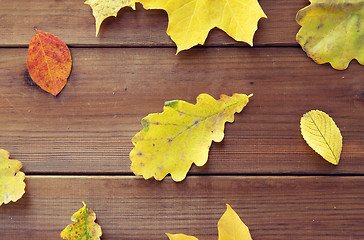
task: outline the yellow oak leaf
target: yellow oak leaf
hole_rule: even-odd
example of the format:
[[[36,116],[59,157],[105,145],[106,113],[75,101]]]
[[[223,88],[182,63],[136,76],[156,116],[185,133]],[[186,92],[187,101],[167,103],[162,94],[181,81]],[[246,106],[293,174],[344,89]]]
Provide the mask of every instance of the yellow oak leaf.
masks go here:
[[[212,141],[219,142],[223,140],[225,122],[234,122],[234,113],[240,113],[249,100],[249,96],[242,94],[235,94],[231,97],[222,94],[220,100],[216,100],[208,94],[199,94],[196,105],[180,100],[169,101],[165,103],[164,112],[158,113],[150,114],[142,120],[143,129],[133,137],[132,141],[135,146],[130,153],[130,158],[132,162],[131,169],[136,175],[142,175],[146,179],[153,177],[157,180],[162,180],[169,172],[174,181],[183,181],[193,162],[198,166],[203,166],[207,161],[209,149]]]
[[[102,235],[102,231],[100,226],[95,222],[96,218],[96,214],[92,210],[87,208],[85,203],[83,202],[84,206],[80,209],[74,214],[72,215],[71,219],[74,223],[69,225],[62,231],[60,235],[62,239],[75,240],[81,240],[85,239],[92,240],[100,240],[100,236]]]
[[[364,0],[344,0],[340,1],[334,0],[310,0],[311,4],[298,12],[296,19],[298,23],[302,26],[297,34],[296,39],[308,56],[312,58],[316,63],[321,64],[329,62],[334,69],[341,70],[345,70],[352,59],[356,59],[360,64],[364,65]]]
[[[210,30],[216,27],[221,29],[237,41],[243,41],[253,46],[253,38],[254,34],[257,29],[257,24],[260,18],[266,18],[265,14],[261,8],[257,0],[218,0],[214,1],[204,0],[177,0],[173,1],[163,0],[125,0],[121,1],[101,0],[87,0],[85,3],[91,6],[96,20],[96,33],[98,33],[101,22],[109,16],[116,16],[117,12],[122,8],[128,6],[135,8],[135,2],[142,3],[145,9],[161,9],[167,12],[169,19],[167,33],[177,45],[177,52],[188,49],[198,44],[204,44]]]
[[[218,222],[218,236],[219,234],[218,240],[252,240],[248,227],[245,225],[235,211],[231,208],[229,204],[227,204],[227,208],[225,212]],[[199,240],[192,236],[181,234],[172,234],[166,233],[170,240]]]
[[[301,133],[307,144],[319,154],[326,160],[331,163],[335,165],[339,163],[342,147],[342,136],[339,129],[334,122],[330,116],[323,112],[318,110],[311,110],[303,115],[300,122]]]
[[[13,160],[9,159],[9,154],[6,150],[0,149],[0,207],[3,203],[6,204],[11,201],[15,202],[21,198],[25,192],[25,187],[26,185],[24,181],[25,175],[23,172],[19,171],[22,167],[22,163],[17,160]]]

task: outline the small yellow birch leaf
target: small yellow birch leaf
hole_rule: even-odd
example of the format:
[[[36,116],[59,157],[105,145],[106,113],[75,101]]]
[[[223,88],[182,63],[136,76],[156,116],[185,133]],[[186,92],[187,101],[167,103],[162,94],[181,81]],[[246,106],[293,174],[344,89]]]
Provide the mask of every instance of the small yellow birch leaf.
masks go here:
[[[83,201],[83,207],[78,211],[72,215],[71,219],[74,223],[69,225],[62,231],[60,235],[62,239],[75,240],[100,240],[100,236],[102,235],[102,231],[100,226],[95,222],[96,218],[96,214],[94,213],[92,209],[87,209],[86,205]]]
[[[245,225],[235,211],[231,208],[229,204],[227,204],[227,209],[226,211],[221,218],[218,223],[218,232],[219,236],[218,239],[221,240],[252,240],[248,227]]]
[[[3,203],[6,204],[11,201],[15,202],[21,198],[25,192],[25,187],[26,185],[24,181],[25,175],[23,172],[19,171],[22,167],[22,163],[17,160],[13,160],[9,159],[9,154],[6,150],[0,149],[0,207]]]
[[[308,56],[312,58],[316,63],[321,64],[329,62],[334,69],[345,70],[352,59],[357,59],[360,64],[364,65],[364,0],[310,0],[311,4],[298,12],[296,18],[297,21],[302,27],[297,34],[296,39]]]
[[[174,181],[183,181],[193,162],[198,166],[202,166],[207,162],[208,154],[212,141],[219,142],[223,140],[225,122],[233,122],[235,113],[241,112],[244,107],[248,102],[249,96],[242,94],[235,94],[231,97],[222,94],[220,100],[216,100],[208,94],[200,94],[195,105],[179,100],[170,101],[165,103],[164,112],[158,113],[150,114],[142,120],[143,129],[133,137],[132,142],[135,147],[130,153],[130,158],[132,162],[131,169],[136,175],[142,175],[146,179],[153,177],[157,180],[162,180],[169,172]]]
[[[183,234],[172,234],[166,233],[167,237],[168,235],[169,240],[199,240],[196,237]]]
[[[257,29],[257,24],[260,18],[266,18],[265,14],[261,8],[257,0],[218,0],[214,1],[204,0],[176,0],[172,1],[164,0],[125,0],[121,1],[101,0],[87,0],[85,3],[90,5],[93,10],[96,21],[96,25],[97,33],[102,21],[109,16],[116,16],[117,11],[122,7],[131,6],[134,8],[135,2],[139,2],[143,4],[144,8],[149,9],[161,9],[167,12],[169,19],[167,33],[177,45],[177,52],[188,49],[198,44],[204,44],[210,30],[216,27],[221,29],[237,41],[243,41],[253,46],[253,38],[254,34]]]
[[[317,110],[311,110],[303,115],[300,122],[301,133],[307,144],[319,154],[326,160],[331,163],[335,165],[339,163],[342,147],[342,136],[339,129],[331,117],[325,113],[321,111]]]

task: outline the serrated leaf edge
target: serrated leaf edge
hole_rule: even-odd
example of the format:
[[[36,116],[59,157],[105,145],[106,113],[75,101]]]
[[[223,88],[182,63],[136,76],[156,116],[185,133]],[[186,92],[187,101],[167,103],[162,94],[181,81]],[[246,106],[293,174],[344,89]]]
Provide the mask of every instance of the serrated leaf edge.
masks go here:
[[[329,121],[332,121],[333,125],[336,127],[340,134],[341,137],[341,133],[340,130],[337,126],[334,120],[326,113],[322,111],[315,109],[317,110],[312,110],[304,114],[301,118],[300,122],[301,134],[307,144],[318,154],[326,160],[326,161],[335,165],[338,165],[340,158],[340,156],[336,156],[336,155],[332,148],[328,142],[320,129],[317,125],[315,121],[312,117],[311,112],[316,111],[322,113],[328,117]],[[335,162],[330,161],[325,158],[313,147],[309,141],[308,141],[303,133],[302,126],[302,122],[306,114],[307,115],[308,115],[315,126],[317,130],[320,134],[323,140],[324,140],[332,155],[334,156]],[[326,120],[325,123],[326,125]]]

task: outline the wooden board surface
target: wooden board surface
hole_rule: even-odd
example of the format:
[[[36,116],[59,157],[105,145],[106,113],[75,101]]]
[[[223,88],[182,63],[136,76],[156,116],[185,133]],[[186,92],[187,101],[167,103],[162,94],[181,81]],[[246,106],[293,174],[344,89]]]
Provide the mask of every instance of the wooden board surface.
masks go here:
[[[290,239],[304,240],[319,239],[341,240],[345,239],[360,240],[364,234],[364,217],[357,212],[363,212],[364,194],[364,179],[360,177],[220,177],[213,176],[191,177],[181,183],[175,183],[169,178],[160,183],[153,181],[147,181],[133,177],[116,177],[38,176],[27,178],[27,194],[15,204],[0,208],[0,229],[2,240],[25,239],[59,239],[60,232],[67,225],[71,223],[70,216],[80,208],[83,201],[96,212],[98,222],[103,228],[103,239],[113,240],[120,239],[168,239],[163,233],[183,233],[196,236],[201,240],[217,239],[217,223],[224,212],[226,203],[230,204],[250,229],[253,239],[258,240],[269,239],[273,240]]]
[[[355,62],[346,72],[335,72],[328,65],[320,66],[311,61],[297,48],[242,48],[191,50],[176,57],[173,49],[76,48],[72,50],[74,63],[72,73],[65,89],[57,98],[53,98],[35,86],[29,86],[24,79],[26,68],[25,62],[27,49],[0,49],[0,53],[6,60],[1,63],[8,70],[2,72],[0,77],[8,81],[0,81],[0,123],[2,147],[11,152],[13,157],[22,161],[26,172],[65,173],[76,172],[129,173],[130,161],[128,156],[133,146],[130,139],[142,128],[140,120],[150,113],[162,111],[164,101],[179,99],[194,103],[199,93],[208,93],[217,98],[222,94],[245,93],[254,95],[242,113],[236,115],[235,124],[226,124],[226,137],[222,143],[213,143],[208,164],[202,168],[194,168],[194,173],[202,174],[217,173],[230,173],[269,174],[276,173],[299,174],[351,174],[364,172],[364,120],[364,82],[362,78],[363,69]],[[335,167],[325,162],[309,148],[301,137],[299,125],[300,116],[312,109],[323,110],[333,117],[342,131],[344,142],[341,165]]]
[[[138,3],[136,12],[129,8],[125,8],[120,11],[117,18],[111,17],[107,19],[102,24],[98,38],[95,37],[95,21],[93,17],[91,8],[87,5],[83,4],[84,0],[65,0],[61,2],[56,0],[40,0],[34,1],[14,0],[10,2],[4,1],[0,2],[0,17],[2,24],[4,33],[0,39],[0,45],[13,46],[23,46],[27,45],[34,34],[33,27],[35,26],[44,31],[50,32],[56,35],[62,39],[68,44],[75,46],[97,46],[101,45],[108,46],[175,46],[166,33],[168,21],[167,14],[161,10],[146,10]],[[289,45],[297,45],[295,41],[295,36],[299,28],[295,20],[296,13],[299,9],[304,7],[308,2],[304,0],[289,1],[281,0],[272,1],[270,0],[260,0],[260,4],[268,17],[268,19],[261,19],[259,23],[259,29],[254,39],[254,45],[278,45],[282,44]],[[226,45],[248,45],[243,43],[237,43],[220,30],[214,29],[207,40],[206,44],[215,46]]]
[[[0,240],[60,239],[59,234],[65,226],[71,223],[70,216],[82,206],[82,200],[97,213],[97,220],[103,230],[102,240],[125,239],[166,239],[165,232],[190,234],[202,240],[217,239],[217,222],[225,210],[225,204],[229,203],[249,227],[254,240],[313,240],[360,240],[364,238],[364,68],[354,60],[346,71],[334,71],[328,64],[318,65],[308,58],[294,39],[299,27],[294,18],[298,10],[309,4],[307,0],[262,0],[258,1],[269,18],[259,20],[259,28],[254,38],[255,49],[234,41],[218,28],[211,31],[204,47],[197,47],[175,55],[176,47],[166,33],[168,20],[166,12],[159,10],[145,10],[139,4],[136,11],[127,8],[120,11],[117,18],[110,17],[102,24],[99,37],[95,38],[95,27],[91,9],[80,0],[0,1],[0,18],[2,34],[0,40],[0,148],[8,150],[13,158],[22,161],[27,183],[26,194],[18,202],[0,206]],[[130,139],[142,128],[140,120],[150,113],[161,112],[165,101],[179,99],[194,103],[199,93],[207,93],[217,98],[222,94],[230,95],[237,92],[255,95],[241,113],[235,115],[235,123],[226,125],[224,141],[212,144],[207,164],[200,168],[193,166],[183,183],[174,183],[169,177],[161,182],[135,177],[130,170],[129,153],[133,147]],[[31,84],[26,68],[27,46],[34,33],[33,26],[58,36],[69,45],[73,59],[73,69],[65,89],[55,98]],[[300,135],[299,122],[301,115],[312,109],[320,109],[332,116],[342,132],[344,143],[340,163],[337,167],[329,164],[308,147]]]

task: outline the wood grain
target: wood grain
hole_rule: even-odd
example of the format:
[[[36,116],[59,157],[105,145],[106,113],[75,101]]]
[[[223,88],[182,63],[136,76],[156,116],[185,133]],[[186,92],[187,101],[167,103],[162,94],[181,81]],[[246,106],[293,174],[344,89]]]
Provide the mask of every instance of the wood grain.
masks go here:
[[[197,48],[176,56],[171,48],[71,48],[74,66],[66,87],[56,98],[25,82],[27,49],[1,49],[0,92],[0,137],[1,147],[9,151],[15,159],[22,160],[26,173],[95,173],[128,174],[130,163],[128,155],[132,148],[131,139],[142,127],[139,121],[149,113],[161,112],[164,101],[179,99],[194,103],[199,93],[207,93],[217,98],[222,94],[230,95],[236,92],[254,94],[251,101],[241,114],[236,115],[234,124],[227,124],[224,142],[212,144],[208,162],[203,168],[192,168],[192,174],[364,174],[364,96],[363,67],[354,61],[346,71],[335,71],[328,65],[316,65],[298,48],[257,48],[253,49],[236,47],[207,49]],[[343,133],[344,145],[340,165],[335,167],[326,162],[306,145],[300,134],[299,124],[300,116],[312,109],[319,109],[331,115]]]
[[[295,36],[299,28],[294,18],[298,10],[309,4],[307,0],[283,1],[262,0],[258,1],[269,18],[259,20],[259,28],[254,38],[255,48],[250,48],[244,43],[237,43],[217,28],[211,31],[204,47],[196,47],[175,56],[176,47],[166,33],[168,21],[167,14],[160,10],[145,10],[139,4],[136,11],[127,8],[120,11],[117,18],[110,17],[102,24],[99,37],[95,38],[95,26],[90,6],[83,4],[84,0],[15,0],[0,2],[0,18],[2,34],[0,44],[0,147],[9,151],[12,158],[22,161],[27,176],[26,194],[18,202],[0,206],[0,240],[29,239],[60,239],[59,234],[65,226],[71,223],[70,216],[81,207],[84,200],[96,213],[103,230],[103,240],[124,239],[166,239],[165,232],[194,235],[201,240],[217,239],[217,222],[225,210],[225,204],[229,203],[250,229],[254,240],[296,239],[301,240],[360,240],[364,239],[364,97],[363,67],[354,60],[346,71],[335,71],[328,64],[318,65],[311,61],[296,43]],[[207,93],[217,98],[222,94],[230,95],[237,92],[255,95],[242,113],[236,115],[234,124],[226,124],[225,137],[221,143],[212,143],[207,164],[199,168],[193,166],[185,181],[176,184],[168,177],[162,182],[135,177],[130,171],[129,153],[133,147],[131,139],[142,127],[139,121],[149,113],[161,112],[164,101],[178,99],[194,103],[199,93]],[[58,36],[70,46],[73,58],[73,69],[65,89],[55,98],[30,83],[26,68],[27,45],[34,35],[33,26]],[[338,166],[330,165],[308,147],[300,135],[299,120],[304,113],[313,109],[319,109],[329,114],[340,128],[344,140],[341,160]]]
[[[40,0],[34,1],[13,0],[13,1],[0,1],[0,19],[3,33],[0,39],[0,46],[27,46],[34,34],[33,27],[37,26],[40,30],[52,33],[71,46],[171,46],[175,46],[166,33],[168,21],[166,12],[159,10],[145,10],[139,3],[135,12],[130,8],[121,9],[117,18],[111,17],[105,20],[101,27],[99,38],[95,37],[95,23],[90,6],[84,4],[84,0],[65,0],[61,1],[55,0]],[[268,18],[259,20],[259,28],[254,39],[254,45],[296,45],[295,36],[299,28],[295,20],[296,12],[310,3],[305,0],[288,1],[280,0],[261,0],[259,1]],[[231,45],[248,46],[244,43],[237,43],[220,30],[214,28],[207,40],[206,45],[213,46]]]
[[[250,229],[253,239],[264,239],[277,240],[286,239],[309,240],[313,239],[330,240],[340,240],[344,239],[359,240],[364,238],[364,191],[364,177],[201,177],[189,177],[186,181],[176,184],[169,178],[160,183],[133,177],[92,177],[32,176],[27,178],[27,191],[24,197],[16,203],[11,203],[0,208],[0,229],[2,240],[25,239],[60,239],[59,234],[65,226],[71,223],[70,216],[82,206],[82,200],[97,213],[97,221],[103,229],[103,240],[120,239],[167,239],[164,232],[183,233],[196,236],[201,240],[217,239],[217,222],[225,210],[225,204],[229,203]]]

